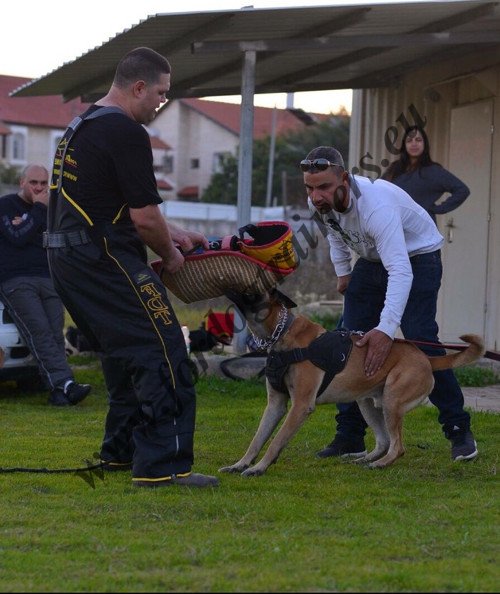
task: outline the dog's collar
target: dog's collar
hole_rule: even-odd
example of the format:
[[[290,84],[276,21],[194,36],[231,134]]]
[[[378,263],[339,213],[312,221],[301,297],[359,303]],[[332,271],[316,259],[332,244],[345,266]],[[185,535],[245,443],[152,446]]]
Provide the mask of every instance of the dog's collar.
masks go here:
[[[261,339],[252,332],[251,331],[253,339],[258,350],[268,350],[287,332],[294,320],[293,314],[282,304],[277,324],[270,337]]]

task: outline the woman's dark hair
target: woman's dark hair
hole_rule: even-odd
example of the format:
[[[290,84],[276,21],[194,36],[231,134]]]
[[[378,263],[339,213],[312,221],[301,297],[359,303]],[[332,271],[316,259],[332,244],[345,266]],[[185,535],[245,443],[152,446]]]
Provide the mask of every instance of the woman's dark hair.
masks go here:
[[[430,152],[430,146],[428,137],[424,129],[421,126],[415,125],[406,129],[402,139],[400,150],[400,155],[399,159],[391,163],[384,174],[382,178],[390,181],[402,174],[411,170],[419,169],[436,163],[431,159]],[[424,149],[415,166],[411,165],[410,157],[406,149],[406,141],[408,137],[416,134],[419,133],[422,137],[424,141]]]

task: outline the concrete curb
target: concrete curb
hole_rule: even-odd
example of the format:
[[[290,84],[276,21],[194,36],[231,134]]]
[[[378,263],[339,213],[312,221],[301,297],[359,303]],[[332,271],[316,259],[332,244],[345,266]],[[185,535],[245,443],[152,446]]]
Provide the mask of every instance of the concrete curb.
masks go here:
[[[462,389],[464,396],[465,406],[478,411],[492,412],[499,413],[500,411],[500,385],[491,385],[493,386],[481,387],[463,387]]]

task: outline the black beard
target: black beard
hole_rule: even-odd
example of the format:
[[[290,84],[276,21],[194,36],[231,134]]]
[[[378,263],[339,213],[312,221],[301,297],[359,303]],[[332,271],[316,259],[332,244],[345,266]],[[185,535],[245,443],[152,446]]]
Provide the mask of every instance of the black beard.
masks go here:
[[[336,196],[335,194],[333,203],[334,202],[333,207],[334,205],[334,210],[340,213],[346,212],[347,208],[344,203],[345,202],[343,196],[341,199],[337,194]]]

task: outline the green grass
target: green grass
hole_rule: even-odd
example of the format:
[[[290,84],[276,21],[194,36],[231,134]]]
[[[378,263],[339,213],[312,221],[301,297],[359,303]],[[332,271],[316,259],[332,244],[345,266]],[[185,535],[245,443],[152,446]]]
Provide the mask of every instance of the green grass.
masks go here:
[[[334,406],[320,406],[264,476],[252,478],[222,474],[219,489],[196,491],[173,487],[154,491],[132,488],[129,473],[84,474],[1,474],[0,479],[1,514],[0,535],[0,591],[14,592],[376,592],[497,592],[499,583],[498,478],[499,415],[474,411],[470,413],[481,456],[472,463],[451,463],[448,443],[442,436],[433,407],[422,406],[408,414],[405,420],[406,455],[391,467],[379,472],[335,459],[319,460],[314,454],[332,438]],[[67,409],[48,408],[45,394],[19,394],[11,384],[0,384],[2,467],[84,468],[99,448],[107,406],[103,379],[93,359],[73,359],[77,380],[93,383],[94,391],[81,405]],[[255,430],[265,404],[264,386],[258,381],[237,382],[213,378],[202,378],[197,385],[198,402],[194,470],[211,474],[242,456]]]
[[[336,330],[338,322],[341,316],[341,313],[328,312],[320,313],[313,313],[308,316],[312,321],[320,324],[328,330]]]
[[[461,386],[466,387],[483,387],[500,383],[500,378],[494,370],[478,366],[471,365],[455,369],[454,371]]]

